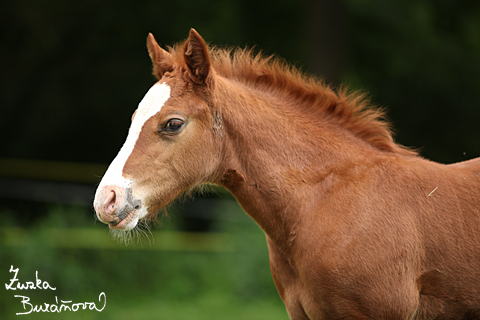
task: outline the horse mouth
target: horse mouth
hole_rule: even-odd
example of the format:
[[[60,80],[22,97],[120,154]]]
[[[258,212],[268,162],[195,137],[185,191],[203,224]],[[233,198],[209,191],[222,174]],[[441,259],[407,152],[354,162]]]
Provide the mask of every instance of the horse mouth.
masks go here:
[[[135,208],[129,212],[126,216],[121,219],[116,219],[109,222],[109,226],[111,229],[122,230],[129,230],[135,227],[139,219],[138,210]]]

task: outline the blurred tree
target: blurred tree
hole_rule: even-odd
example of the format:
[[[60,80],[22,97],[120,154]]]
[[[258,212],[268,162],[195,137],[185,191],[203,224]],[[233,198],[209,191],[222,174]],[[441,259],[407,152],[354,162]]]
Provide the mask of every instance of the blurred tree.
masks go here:
[[[438,161],[452,162],[480,155],[480,146],[476,142],[480,136],[480,130],[476,124],[480,112],[477,106],[480,96],[480,5],[477,1],[351,0],[302,0],[297,2],[272,0],[178,1],[85,1],[74,3],[58,0],[4,0],[0,6],[0,68],[2,72],[0,132],[1,142],[0,157],[20,157],[109,163],[118,151],[126,136],[131,114],[154,80],[150,75],[150,63],[144,46],[147,33],[152,31],[163,46],[185,39],[190,27],[194,27],[212,44],[234,46],[255,46],[268,54],[276,54],[306,70],[321,76],[336,86],[343,80],[355,88],[369,90],[375,103],[386,106],[398,132],[398,140],[407,145],[424,148],[423,155]]]
[[[341,76],[345,68],[345,62],[348,55],[346,48],[347,33],[348,31],[347,24],[348,18],[345,6],[340,2],[336,0],[325,0],[321,1],[315,0],[309,0],[305,11],[306,21],[306,31],[307,65],[309,71],[322,77],[335,86],[341,85]]]
[[[137,1],[125,0],[100,2],[88,0],[73,4],[62,0],[48,0],[40,2],[31,0],[12,1],[2,1],[0,13],[0,36],[2,47],[0,54],[0,67],[2,71],[0,133],[3,138],[0,153],[0,157],[17,157],[109,163],[118,151],[126,136],[131,114],[155,79],[150,74],[151,67],[145,45],[147,33],[151,31],[162,45],[168,45],[186,38],[191,27],[195,27],[209,41],[215,44],[242,45],[257,45],[271,53],[276,52],[288,58],[297,54],[296,45],[301,41],[294,35],[300,33],[299,26],[292,28],[290,23],[272,22],[272,18],[289,17],[292,24],[300,20],[298,5],[287,1],[248,1],[228,0],[220,3],[210,0],[201,2],[188,0],[172,1]]]
[[[415,1],[393,0],[389,1],[375,0],[345,0],[351,20],[350,35],[350,61],[345,78],[357,88],[364,88],[371,92],[374,102],[388,107],[389,115],[394,121],[399,141],[410,146],[421,147],[423,156],[441,162],[453,162],[480,156],[480,146],[477,142],[480,136],[480,128],[477,124],[480,114],[480,3],[476,1]]]

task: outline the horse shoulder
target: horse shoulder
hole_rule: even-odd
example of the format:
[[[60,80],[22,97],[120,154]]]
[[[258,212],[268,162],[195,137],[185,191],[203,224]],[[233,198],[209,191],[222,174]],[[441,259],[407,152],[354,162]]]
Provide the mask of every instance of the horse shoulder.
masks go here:
[[[415,294],[417,289],[415,281],[419,271],[416,263],[419,259],[419,237],[415,229],[414,213],[404,201],[395,199],[395,187],[405,182],[393,181],[395,176],[404,171],[394,159],[385,162],[379,161],[348,170],[338,171],[328,175],[329,188],[318,192],[315,205],[305,205],[302,214],[302,221],[298,223],[290,260],[295,262],[286,265],[295,276],[297,288],[301,286],[311,299],[318,300],[317,305],[323,305],[323,312],[328,315],[345,316],[359,313],[360,304],[370,310],[380,310],[379,305],[389,305],[393,308],[375,316],[379,318],[394,318],[396,314],[412,315],[418,302]],[[314,305],[308,303],[309,299],[303,296],[302,306]],[[389,182],[387,175],[393,175]],[[398,165],[389,165],[392,161]],[[403,186],[408,189],[408,183]]]

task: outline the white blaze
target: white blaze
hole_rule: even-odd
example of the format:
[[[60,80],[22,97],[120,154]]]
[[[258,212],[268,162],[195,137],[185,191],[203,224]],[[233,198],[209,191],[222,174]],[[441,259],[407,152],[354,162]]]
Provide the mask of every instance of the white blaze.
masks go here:
[[[118,154],[111,164],[103,177],[97,190],[100,190],[102,186],[113,185],[126,188],[131,185],[131,180],[124,177],[122,173],[125,164],[132,152],[145,122],[160,111],[163,106],[170,96],[170,87],[164,83],[161,84],[157,83],[151,87],[140,103],[130,127],[126,141]]]

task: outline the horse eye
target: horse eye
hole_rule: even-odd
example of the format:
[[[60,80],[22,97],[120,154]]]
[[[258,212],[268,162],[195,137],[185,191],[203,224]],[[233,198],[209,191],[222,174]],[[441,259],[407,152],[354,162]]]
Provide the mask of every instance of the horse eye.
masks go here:
[[[162,131],[166,131],[173,132],[178,131],[184,124],[184,122],[182,120],[174,118],[175,119],[171,119],[167,122],[162,130]]]

